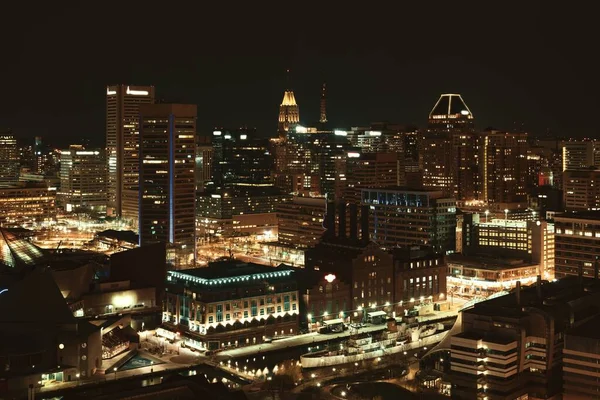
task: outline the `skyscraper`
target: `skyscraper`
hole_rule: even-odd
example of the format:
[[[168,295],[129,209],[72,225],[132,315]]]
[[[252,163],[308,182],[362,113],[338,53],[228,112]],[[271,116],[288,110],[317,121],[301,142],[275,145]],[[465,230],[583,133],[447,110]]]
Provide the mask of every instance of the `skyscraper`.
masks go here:
[[[139,105],[144,104],[153,104],[155,97],[155,91],[153,86],[112,85],[107,87],[106,96],[106,136],[108,175],[108,215],[133,219],[137,217],[138,200],[139,150]]]
[[[282,102],[280,106],[279,116],[278,131],[280,138],[285,138],[288,132],[292,126],[299,123],[299,108],[297,104],[295,99],[294,92],[288,89],[284,92],[284,96]]]
[[[140,245],[158,242],[169,243],[170,259],[175,266],[187,266],[195,264],[195,142],[197,109],[195,105],[179,104],[154,104],[140,106],[140,156],[139,225]]]
[[[327,115],[326,111],[327,107],[326,84],[324,83],[323,83],[322,87],[320,103],[320,118],[319,122],[322,124],[326,124],[328,120],[327,119]]]
[[[441,190],[447,195],[454,197],[459,200],[478,198],[478,167],[477,136],[474,130],[474,119],[473,115],[459,94],[442,94],[430,113],[428,128],[422,135],[419,155],[423,170],[423,187]]]
[[[11,184],[18,181],[19,165],[19,154],[17,146],[17,142],[15,137],[9,129],[5,131],[0,131],[0,184]]]
[[[107,194],[106,189],[106,163],[103,152],[99,150],[86,150],[82,145],[73,145],[68,149],[61,151],[61,158],[60,177],[61,183],[60,190],[57,197],[66,212],[73,212],[104,213],[106,210]]]

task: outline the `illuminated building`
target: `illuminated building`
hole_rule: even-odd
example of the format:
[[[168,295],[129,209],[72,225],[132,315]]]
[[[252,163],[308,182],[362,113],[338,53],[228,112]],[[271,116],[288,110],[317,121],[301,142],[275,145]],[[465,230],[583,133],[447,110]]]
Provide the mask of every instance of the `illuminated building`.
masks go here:
[[[108,215],[113,216],[124,217],[134,221],[137,217],[138,201],[139,153],[139,105],[154,103],[155,90],[153,86],[109,85],[106,89],[106,155],[108,166]]]
[[[512,133],[493,131],[482,132],[479,137],[479,174],[481,181],[479,199],[489,203],[512,203],[525,202],[527,197],[527,183],[528,171],[527,156],[528,150],[527,133]]]
[[[283,194],[276,188],[269,186],[251,187],[239,186],[235,188],[213,192],[205,192],[197,195],[197,210],[196,215],[198,238],[206,238],[218,236],[237,236],[249,234],[261,235],[266,231],[277,234],[277,217],[276,212],[278,207],[289,199],[289,195]]]
[[[600,170],[591,167],[587,169],[577,169],[565,170],[563,173],[563,194],[564,206],[567,211],[585,211],[600,210]]]
[[[594,277],[598,267],[600,247],[600,211],[588,211],[590,212],[568,213],[557,214],[554,216],[555,226],[555,270],[556,278],[571,276]]]
[[[43,174],[46,172],[46,168],[50,158],[47,150],[43,144],[41,136],[36,136],[35,139],[33,149],[33,172],[39,174]]]
[[[213,131],[212,142],[213,149],[212,158],[212,182],[215,187],[228,188],[234,186],[272,186],[271,174],[273,161],[269,148],[269,140],[258,137],[255,129],[240,128],[236,130],[228,130],[222,129]]]
[[[61,181],[60,190],[57,195],[57,200],[66,212],[80,212],[103,213],[106,211],[107,200],[106,177],[106,163],[103,151],[99,150],[87,150],[78,145],[72,145],[69,149],[61,151],[61,162],[60,177]]]
[[[19,154],[17,146],[17,142],[15,137],[9,129],[8,131],[0,131],[0,185],[7,184],[17,183],[19,171]]]
[[[437,252],[452,253],[455,249],[456,213],[456,199],[445,196],[442,191],[428,190],[417,190],[399,187],[390,187],[386,188],[368,188],[362,190],[361,204],[370,208],[370,225],[371,239],[383,247],[390,248],[398,246],[424,245],[432,247]]]
[[[538,271],[529,275],[528,279],[533,279],[536,275],[540,275],[545,279],[554,279],[555,261],[554,257],[555,245],[555,239],[554,224],[544,221],[529,221],[498,219],[485,219],[483,223],[478,215],[466,214],[464,218],[462,229],[463,239],[462,247],[464,255],[484,255],[491,257],[521,259],[525,262],[535,265]],[[490,259],[490,263],[497,263],[494,259]]]
[[[395,152],[381,153],[383,152],[371,153],[367,153],[349,152],[347,157],[346,180],[346,187],[344,199],[352,203],[360,204],[361,198],[361,190],[367,188],[382,188],[392,186],[402,186],[404,175],[401,170],[401,165],[399,154]]]
[[[195,265],[195,217],[196,195],[195,185],[196,115],[196,105],[173,104],[140,105],[140,158],[139,225],[140,245],[158,242],[169,243],[174,251],[175,265]]]
[[[572,352],[563,352],[566,334],[569,349],[569,331],[580,326],[591,318],[598,315],[597,305],[600,299],[597,282],[590,279],[581,280],[575,277],[549,282],[538,279],[534,285],[523,289],[519,283],[513,292],[480,302],[460,313],[455,328],[435,349],[450,352],[450,369],[447,379],[452,382],[452,399],[480,399],[559,399],[563,396],[563,365],[572,365]],[[582,365],[582,360],[587,354],[578,354],[577,365]],[[569,382],[573,375],[565,375],[565,382]]]
[[[321,124],[325,124],[328,122],[327,117],[327,102],[326,89],[326,85],[327,84],[323,83],[321,92],[320,107],[320,117],[319,121]]]
[[[284,93],[283,99],[279,110],[278,127],[278,131],[280,138],[285,139],[286,135],[290,130],[294,129],[295,125],[299,124],[300,120],[299,115],[299,108],[297,104],[295,99],[294,92],[288,89]]]
[[[323,225],[326,206],[325,198],[315,198],[293,197],[292,200],[280,204],[277,209],[278,225],[278,243],[297,248],[308,248],[318,243],[325,230]]]
[[[302,320],[306,319],[312,331],[313,323],[316,323],[318,328],[320,322],[339,318],[350,321],[353,316],[352,312],[351,287],[350,283],[341,280],[335,275],[320,271],[301,271],[302,276],[301,280],[306,287],[302,294],[303,299],[302,310]]]
[[[19,270],[23,268],[42,264],[46,259],[46,255],[44,251],[27,240],[17,237],[15,234],[4,228],[0,228],[0,268],[2,269]]]
[[[181,333],[187,347],[214,350],[264,342],[266,338],[294,335],[298,333],[299,296],[295,269],[282,265],[276,268],[233,260],[211,263],[208,267],[178,271],[168,271],[166,299],[163,312],[164,326]]]
[[[318,154],[316,147],[314,145],[315,136],[318,135],[317,131],[309,131],[305,127],[297,126],[295,129],[287,132],[285,139],[280,139],[272,140],[275,163],[273,176],[275,185],[286,193],[300,194],[310,196],[319,195],[321,187]]]
[[[203,192],[207,183],[209,183],[212,179],[213,172],[212,168],[213,158],[213,147],[208,138],[199,136],[196,148],[196,188],[197,192]]]
[[[29,222],[49,220],[54,218],[56,193],[56,189],[49,188],[43,183],[20,183],[10,186],[0,186],[0,221],[6,225],[18,225]]]
[[[559,143],[562,151],[562,171],[585,168],[596,166],[600,166],[600,144],[595,141],[587,140],[578,141],[570,140]]]
[[[419,154],[420,162],[423,172],[423,186],[428,189],[444,191],[445,195],[459,199],[478,199],[479,185],[480,179],[478,175],[478,137],[474,130],[474,119],[473,115],[459,94],[442,94],[429,114],[429,122],[427,131],[421,134]]]

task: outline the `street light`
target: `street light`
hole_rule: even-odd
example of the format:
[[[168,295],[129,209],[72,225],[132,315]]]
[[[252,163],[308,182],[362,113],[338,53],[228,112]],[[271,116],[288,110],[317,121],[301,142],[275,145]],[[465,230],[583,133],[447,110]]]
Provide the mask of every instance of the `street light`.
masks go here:
[[[486,219],[485,217],[485,222],[488,223],[488,217],[490,212],[489,210],[485,210],[485,215]]]
[[[507,216],[509,211],[508,209],[504,209],[505,217],[505,225],[506,225],[508,218]]]
[[[115,381],[116,379],[117,367],[114,367],[113,369],[115,376]]]

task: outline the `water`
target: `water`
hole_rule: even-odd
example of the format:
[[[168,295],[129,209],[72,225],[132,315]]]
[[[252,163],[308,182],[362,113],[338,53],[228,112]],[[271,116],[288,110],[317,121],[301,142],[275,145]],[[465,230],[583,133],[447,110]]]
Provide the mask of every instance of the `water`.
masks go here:
[[[148,357],[143,357],[139,355],[135,355],[117,370],[122,371],[136,369],[146,367],[153,365],[163,364],[164,362],[156,358],[151,357],[147,356]]]

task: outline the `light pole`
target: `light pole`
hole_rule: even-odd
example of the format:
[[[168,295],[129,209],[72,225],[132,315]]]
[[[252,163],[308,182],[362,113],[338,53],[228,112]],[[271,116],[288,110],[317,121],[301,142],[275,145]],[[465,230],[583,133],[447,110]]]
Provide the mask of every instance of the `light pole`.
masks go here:
[[[117,367],[115,367],[113,368],[115,379],[116,380]]]
[[[505,226],[507,225],[508,215],[509,210],[508,209],[504,209],[505,217]]]
[[[80,383],[80,373],[78,373],[76,374],[77,382],[78,387]]]
[[[488,217],[490,212],[489,210],[485,210],[485,223],[488,223]]]

